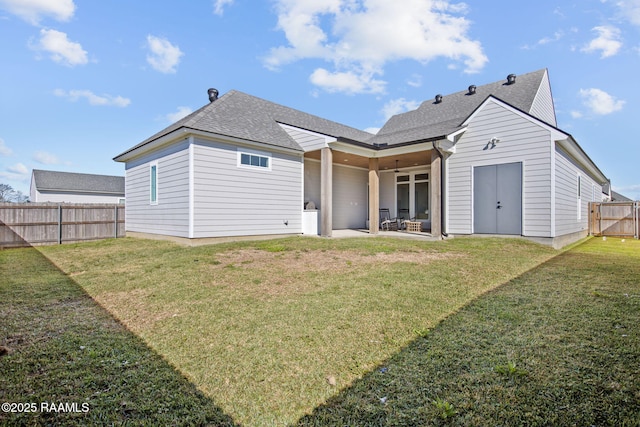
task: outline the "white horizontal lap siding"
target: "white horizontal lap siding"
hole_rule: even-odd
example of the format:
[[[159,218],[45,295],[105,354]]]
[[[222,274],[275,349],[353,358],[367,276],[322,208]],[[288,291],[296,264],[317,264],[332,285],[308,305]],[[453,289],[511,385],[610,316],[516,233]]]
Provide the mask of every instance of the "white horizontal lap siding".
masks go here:
[[[112,196],[87,193],[63,193],[42,191],[44,192],[37,192],[38,196],[34,202],[68,203],[75,203],[82,204],[86,203],[93,204],[115,204],[125,197],[123,196]]]
[[[532,105],[530,113],[534,116],[545,122],[554,126],[557,126],[554,106],[550,83],[547,74],[541,83]]]
[[[550,151],[551,137],[549,131],[522,115],[516,113],[496,103],[490,102],[480,110],[469,124],[468,129],[456,144],[456,152],[448,159],[447,170],[448,174],[447,191],[448,232],[456,234],[471,234],[473,221],[473,168],[477,166],[522,162],[523,166],[523,234],[527,236],[549,237],[551,233],[551,158]],[[501,140],[493,149],[489,141],[494,137]]]
[[[288,126],[283,128],[289,135],[292,139],[296,141],[305,152],[316,151],[321,149],[327,146],[326,141],[326,137],[306,131],[293,128]]]
[[[365,227],[367,217],[368,177],[368,170],[351,167],[333,165],[333,229],[356,229]]]
[[[304,201],[306,202],[313,201],[317,209],[321,209],[321,169],[321,163],[318,161],[306,159],[304,161]]]
[[[368,189],[368,170],[340,165],[334,165],[332,171],[333,186],[332,191],[332,225],[334,229],[343,229],[364,228],[368,217],[367,207]],[[305,168],[304,201],[314,201],[317,209],[321,210],[321,163],[315,160],[305,159]]]
[[[126,230],[131,231],[184,237],[188,237],[188,204],[189,188],[188,173],[189,169],[188,152],[188,141],[183,141],[134,161],[126,164],[126,177],[125,182],[126,190]],[[150,202],[150,166],[151,162],[157,162],[157,192],[158,204],[153,206]]]
[[[379,193],[380,191],[379,205],[380,209],[388,209],[393,218],[398,216],[396,194],[396,176],[394,172],[380,172]]]
[[[197,140],[194,149],[194,238],[297,233],[302,233],[302,179],[301,156],[274,152],[268,149],[260,150],[270,154],[271,169],[238,166],[238,147],[220,142],[205,142]],[[251,153],[256,149],[248,149]]]
[[[593,187],[596,186],[596,196],[600,195],[602,187],[587,174],[572,157],[560,148],[556,146],[556,234],[559,235],[569,234],[588,230],[588,206],[589,202],[593,201]],[[580,218],[578,216],[578,200],[577,196],[578,180],[577,176],[581,176]]]

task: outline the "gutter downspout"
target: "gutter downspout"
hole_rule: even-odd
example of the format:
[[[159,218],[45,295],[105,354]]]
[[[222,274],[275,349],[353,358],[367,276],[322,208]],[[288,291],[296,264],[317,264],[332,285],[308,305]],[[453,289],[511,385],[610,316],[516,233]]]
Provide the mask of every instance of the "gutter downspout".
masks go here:
[[[434,149],[438,155],[441,161],[440,170],[440,177],[441,205],[441,213],[440,217],[441,225],[441,233],[442,237],[448,237],[448,233],[445,232],[445,218],[444,211],[445,213],[444,206],[445,206],[444,201],[445,190],[444,181],[445,176],[444,171],[444,155],[436,145],[436,141],[432,141],[432,145]]]

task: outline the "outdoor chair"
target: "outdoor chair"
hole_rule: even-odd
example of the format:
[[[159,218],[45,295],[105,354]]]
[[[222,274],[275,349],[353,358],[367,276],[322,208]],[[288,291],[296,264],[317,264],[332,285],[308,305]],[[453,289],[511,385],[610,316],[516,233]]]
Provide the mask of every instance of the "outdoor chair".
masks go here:
[[[406,225],[405,222],[408,221],[413,221],[416,219],[410,217],[409,209],[404,208],[400,208],[399,211],[398,220],[399,228],[402,229],[406,229]]]
[[[398,218],[391,218],[389,209],[383,207],[380,211],[380,228],[383,230],[389,230],[387,231],[393,230],[398,231]]]

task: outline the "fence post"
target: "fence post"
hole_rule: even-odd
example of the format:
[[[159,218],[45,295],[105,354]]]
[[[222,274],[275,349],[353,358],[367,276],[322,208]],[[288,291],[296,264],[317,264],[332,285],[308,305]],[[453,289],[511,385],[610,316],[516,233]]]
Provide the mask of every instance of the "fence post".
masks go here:
[[[640,202],[635,202],[633,205],[633,210],[635,218],[636,228],[634,232],[635,236],[636,239],[640,239]]]
[[[58,244],[62,244],[62,239],[63,241],[62,234],[62,217],[63,219],[62,210],[62,206],[60,203],[58,206]]]
[[[118,205],[116,204],[114,208],[114,236],[117,240],[118,236]]]

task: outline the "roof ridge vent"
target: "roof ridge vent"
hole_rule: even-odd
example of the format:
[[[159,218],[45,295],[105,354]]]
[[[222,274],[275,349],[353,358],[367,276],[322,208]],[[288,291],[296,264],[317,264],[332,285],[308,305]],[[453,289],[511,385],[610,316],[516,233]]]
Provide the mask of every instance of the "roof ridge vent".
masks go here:
[[[477,87],[474,85],[470,85],[468,88],[468,95],[474,95],[476,92]]]
[[[209,88],[207,92],[208,93],[209,101],[212,102],[213,102],[218,99],[218,97],[219,93],[217,89],[213,88]]]
[[[435,103],[438,104],[442,102],[442,100],[443,96],[441,94],[437,94],[435,97]]]
[[[507,85],[511,85],[516,83],[516,75],[514,74],[509,74],[507,77]]]

